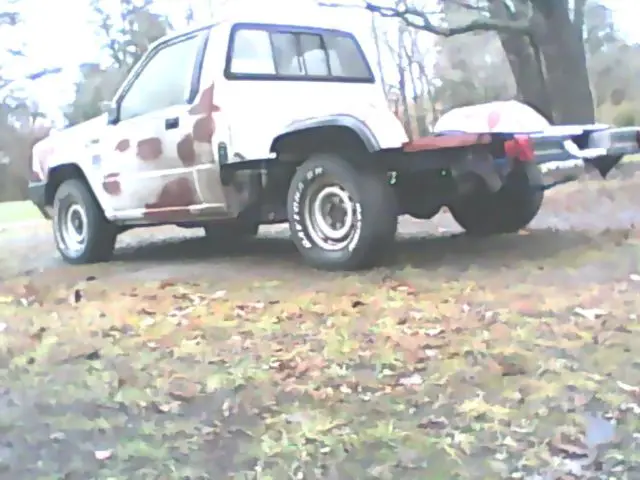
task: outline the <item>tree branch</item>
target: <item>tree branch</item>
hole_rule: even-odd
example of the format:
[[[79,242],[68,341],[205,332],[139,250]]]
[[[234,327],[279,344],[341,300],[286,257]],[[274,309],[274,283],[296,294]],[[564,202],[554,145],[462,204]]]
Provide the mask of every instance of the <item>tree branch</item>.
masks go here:
[[[514,21],[507,21],[486,17],[475,19],[466,24],[458,26],[442,26],[434,24],[429,17],[429,13],[420,10],[414,7],[407,6],[403,6],[396,8],[381,6],[366,2],[365,7],[368,11],[386,18],[396,18],[400,20],[410,27],[426,31],[433,34],[444,37],[450,37],[475,32],[480,32],[495,31],[501,33],[514,33],[527,34],[530,30],[530,15],[525,19]]]
[[[463,9],[473,11],[486,13],[488,9],[484,7],[477,4],[473,5],[464,0],[448,0],[448,3],[452,4]]]

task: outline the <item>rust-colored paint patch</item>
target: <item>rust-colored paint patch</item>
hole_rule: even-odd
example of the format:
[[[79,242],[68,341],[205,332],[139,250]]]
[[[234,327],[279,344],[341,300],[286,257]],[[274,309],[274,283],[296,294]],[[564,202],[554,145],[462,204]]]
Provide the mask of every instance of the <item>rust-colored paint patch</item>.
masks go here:
[[[194,146],[194,140],[193,135],[189,134],[177,143],[177,153],[178,157],[184,166],[189,167],[195,165],[196,161],[196,152]]]
[[[220,111],[220,108],[214,104],[214,83],[212,85],[204,89],[201,93],[199,97],[197,102],[191,107],[188,113],[192,115],[204,115],[209,114]]]
[[[196,193],[190,179],[186,177],[181,177],[167,182],[160,192],[155,202],[146,204],[145,207],[148,210],[159,210],[180,207],[188,207],[196,203]],[[154,215],[159,212],[146,212],[150,215]]]
[[[137,143],[137,155],[140,159],[145,161],[149,161],[157,159],[161,156],[163,152],[161,139],[157,137],[154,137],[141,140]]]
[[[105,192],[112,196],[116,196],[121,195],[122,191],[121,185],[119,180],[120,174],[118,173],[111,173],[104,176],[102,185]]]
[[[207,143],[212,143],[212,138],[215,131],[215,123],[213,118],[210,114],[197,119],[194,124],[193,129],[193,139],[198,142]]]
[[[130,147],[130,140],[128,139],[122,139],[116,144],[115,149],[115,150],[119,152],[123,152],[127,151]]]
[[[415,152],[433,150],[444,148],[464,147],[479,144],[487,144],[491,142],[491,137],[487,134],[449,134],[447,135],[435,135],[418,138],[403,145],[403,151],[408,152]]]

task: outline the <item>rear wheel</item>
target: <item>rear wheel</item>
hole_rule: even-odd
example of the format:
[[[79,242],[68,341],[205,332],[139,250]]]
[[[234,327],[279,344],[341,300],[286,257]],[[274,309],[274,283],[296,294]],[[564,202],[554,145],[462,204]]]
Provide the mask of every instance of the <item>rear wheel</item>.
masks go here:
[[[538,213],[541,207],[544,195],[540,187],[543,182],[542,173],[536,164],[520,163],[508,176],[502,188],[496,193],[483,192],[467,196],[449,207],[450,212],[459,225],[472,235],[491,235],[517,232],[528,225]]]
[[[287,204],[290,228],[294,242],[308,264],[316,268],[327,270],[353,270],[370,267],[382,260],[393,242],[397,228],[398,211],[395,195],[385,172],[366,162],[350,162],[340,156],[329,154],[318,154],[311,157],[297,169],[290,185]]]
[[[81,264],[108,261],[112,256],[118,231],[115,226],[106,219],[97,201],[84,181],[77,179],[71,179],[62,183],[56,192],[53,204],[53,227],[55,242],[58,250],[63,259],[70,264]]]

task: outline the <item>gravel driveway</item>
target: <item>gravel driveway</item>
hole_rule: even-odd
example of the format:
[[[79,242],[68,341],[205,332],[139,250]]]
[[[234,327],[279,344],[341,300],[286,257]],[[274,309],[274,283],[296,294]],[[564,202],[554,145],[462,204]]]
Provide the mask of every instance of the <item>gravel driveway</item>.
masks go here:
[[[309,270],[303,266],[284,226],[263,227],[259,238],[237,246],[230,251],[214,251],[202,236],[200,229],[189,230],[172,227],[163,227],[134,230],[123,234],[119,239],[114,260],[107,264],[72,267],[65,265],[55,251],[49,223],[42,220],[0,230],[0,243],[3,253],[0,257],[0,281],[24,275],[42,281],[75,282],[90,276],[125,278],[133,280],[176,278],[199,276],[225,279],[242,277],[250,269],[254,276],[296,278],[302,271],[308,276]],[[395,269],[407,264],[434,267],[446,258],[446,263],[454,272],[470,262],[501,262],[505,246],[515,256],[545,255],[545,251],[552,251],[581,242],[597,241],[602,234],[613,231],[632,233],[640,222],[640,176],[634,176],[635,164],[618,173],[609,181],[586,180],[556,189],[548,194],[542,210],[530,226],[531,238],[512,236],[481,241],[463,238],[449,239],[461,231],[448,213],[444,212],[431,221],[418,221],[408,217],[401,218],[398,248],[398,262],[388,266]],[[319,277],[331,278],[329,274],[312,272]]]

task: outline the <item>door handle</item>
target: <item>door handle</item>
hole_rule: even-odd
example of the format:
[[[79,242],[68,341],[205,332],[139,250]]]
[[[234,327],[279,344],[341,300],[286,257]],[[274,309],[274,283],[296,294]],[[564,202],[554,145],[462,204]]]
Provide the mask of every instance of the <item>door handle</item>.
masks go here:
[[[165,119],[165,129],[168,130],[178,128],[179,124],[179,118],[177,117],[172,117],[174,118],[169,118]]]

